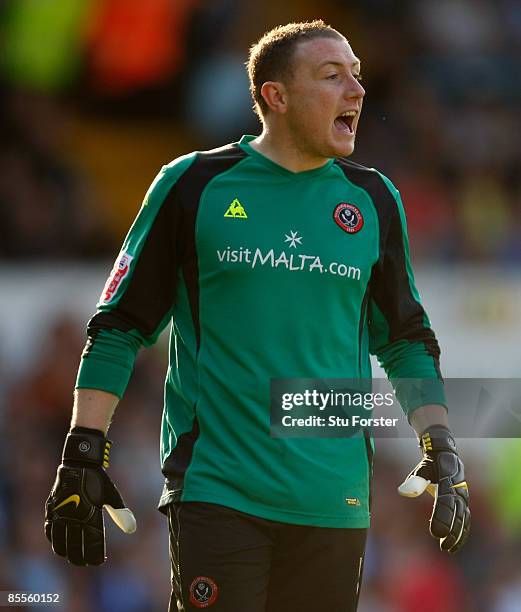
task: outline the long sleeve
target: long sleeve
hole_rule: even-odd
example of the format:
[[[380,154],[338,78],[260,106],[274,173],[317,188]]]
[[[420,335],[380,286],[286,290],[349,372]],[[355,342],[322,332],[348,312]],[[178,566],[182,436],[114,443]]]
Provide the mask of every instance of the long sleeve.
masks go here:
[[[404,411],[408,414],[418,407],[428,404],[445,404],[444,388],[439,365],[440,350],[428,317],[423,307],[415,283],[410,260],[405,214],[399,193],[387,178],[380,175],[388,191],[384,214],[380,213],[380,256],[372,271],[370,286],[370,298],[368,311],[370,340],[370,352],[375,355],[392,383]]]
[[[88,340],[81,359],[76,387],[101,389],[122,397],[131,375],[137,352],[142,345],[148,346],[154,343],[162,330],[170,320],[172,308],[175,302],[183,248],[183,217],[181,207],[176,197],[176,182],[193,162],[194,156],[190,155],[178,159],[162,169],[148,190],[140,210],[124,241],[123,245],[99,299],[96,313],[89,322],[87,329]]]

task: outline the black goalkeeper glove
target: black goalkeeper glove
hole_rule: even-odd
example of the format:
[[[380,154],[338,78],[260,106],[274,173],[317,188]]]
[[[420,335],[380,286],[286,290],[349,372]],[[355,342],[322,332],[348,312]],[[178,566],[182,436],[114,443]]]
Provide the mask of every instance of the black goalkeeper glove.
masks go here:
[[[55,553],[66,558],[73,564],[82,566],[102,564],[105,560],[105,538],[102,508],[105,508],[115,523],[126,533],[132,533],[137,529],[134,514],[126,507],[120,494],[105,470],[109,465],[109,450],[112,443],[106,439],[101,431],[82,427],[74,427],[67,436],[63,450],[62,463],[58,468],[56,479],[45,506],[45,533],[50,542]]]
[[[407,497],[417,497],[427,490],[435,499],[432,515],[430,521],[430,531],[432,536],[440,540],[440,548],[451,553],[455,553],[463,546],[467,539],[470,531],[470,511],[468,507],[469,498],[468,487],[465,478],[463,464],[457,453],[455,442],[450,432],[446,427],[439,425],[428,427],[420,438],[420,444],[423,454],[423,459],[412,471],[398,489],[401,495]]]

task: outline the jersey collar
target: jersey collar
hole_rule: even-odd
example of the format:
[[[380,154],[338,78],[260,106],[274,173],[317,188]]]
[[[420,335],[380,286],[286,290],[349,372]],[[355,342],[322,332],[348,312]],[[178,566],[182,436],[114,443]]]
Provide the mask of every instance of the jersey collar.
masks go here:
[[[299,172],[294,172],[282,166],[271,160],[250,146],[250,142],[256,138],[256,136],[250,135],[243,135],[238,144],[247,154],[271,170],[276,172],[281,175],[294,178],[301,178],[314,177],[324,173],[329,169],[334,162],[334,159],[329,159],[325,165],[312,169]]]

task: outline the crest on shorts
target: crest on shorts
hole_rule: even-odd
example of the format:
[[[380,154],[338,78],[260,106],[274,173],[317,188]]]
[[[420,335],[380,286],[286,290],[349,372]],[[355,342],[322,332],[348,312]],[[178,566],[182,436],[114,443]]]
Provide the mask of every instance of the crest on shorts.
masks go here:
[[[361,230],[364,224],[364,220],[362,214],[358,208],[352,204],[348,203],[340,203],[334,208],[333,217],[336,223],[346,232],[351,234],[356,233]]]
[[[190,586],[190,603],[198,608],[206,608],[214,604],[217,599],[218,593],[218,587],[214,580],[205,576],[197,576],[192,582]]]

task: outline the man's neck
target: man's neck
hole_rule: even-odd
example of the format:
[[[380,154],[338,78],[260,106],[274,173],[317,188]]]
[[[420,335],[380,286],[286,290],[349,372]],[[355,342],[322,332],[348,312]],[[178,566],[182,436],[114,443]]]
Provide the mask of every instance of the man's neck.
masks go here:
[[[304,151],[286,134],[275,135],[274,131],[270,130],[265,127],[262,134],[249,143],[252,148],[277,164],[295,173],[319,168],[327,163],[328,158],[317,157],[309,154]]]

